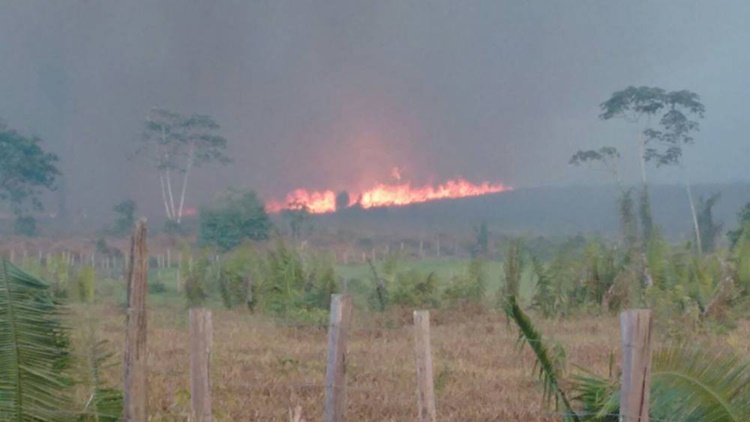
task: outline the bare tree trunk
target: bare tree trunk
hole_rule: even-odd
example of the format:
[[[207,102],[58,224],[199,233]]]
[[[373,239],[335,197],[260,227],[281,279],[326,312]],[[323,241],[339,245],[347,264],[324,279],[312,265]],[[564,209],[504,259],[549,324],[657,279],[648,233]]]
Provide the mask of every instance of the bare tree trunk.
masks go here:
[[[164,174],[161,170],[159,174],[159,175],[162,194],[162,197],[165,208],[166,214],[169,220],[173,219],[168,204],[168,200],[165,187]]]
[[[172,192],[170,172],[169,171],[169,166],[164,170],[164,174],[166,178],[166,184],[168,193],[169,203],[168,220],[174,220],[175,216],[175,212],[174,201]],[[162,143],[166,146],[166,129],[163,125],[161,128],[162,136]],[[164,153],[166,165],[168,166],[169,157],[169,153],[165,151]]]
[[[171,176],[169,170],[165,170],[166,176],[166,182],[169,199],[171,214],[172,215],[171,220],[175,220],[176,215],[174,201],[173,192],[171,184]]]
[[[640,214],[643,233],[643,250],[645,251],[653,233],[653,219],[652,208],[650,200],[650,194],[648,190],[646,171],[645,146],[646,140],[643,134],[639,147],[640,159],[642,178],[642,192],[640,204]]]
[[[643,186],[647,185],[646,165],[645,158],[645,137],[641,137],[643,138],[639,144],[639,158],[641,170],[642,180]]]
[[[190,157],[188,162],[186,168],[183,178],[180,199],[179,207],[177,215],[177,222],[180,224],[183,211],[185,197],[188,178],[192,167],[193,162],[192,155],[192,150],[190,156]]]
[[[697,250],[700,256],[704,255],[703,254],[703,248],[701,234],[696,211],[695,206],[694,197],[693,199],[691,184],[687,172],[685,176],[686,189],[689,201],[694,227],[697,246]]]

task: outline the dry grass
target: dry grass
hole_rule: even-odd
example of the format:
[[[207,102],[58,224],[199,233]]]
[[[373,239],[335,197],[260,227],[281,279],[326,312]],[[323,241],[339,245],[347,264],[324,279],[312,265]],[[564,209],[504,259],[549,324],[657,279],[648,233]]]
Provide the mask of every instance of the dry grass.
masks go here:
[[[214,310],[214,350],[212,361],[212,386],[215,416],[220,421],[289,421],[289,410],[299,406],[306,421],[320,421],[323,409],[326,339],[325,330],[313,327],[285,326],[279,322],[237,311]],[[539,387],[530,375],[533,365],[532,356],[516,347],[515,331],[509,329],[504,318],[495,313],[464,311],[433,311],[432,342],[438,411],[441,420],[460,421],[552,421],[561,419],[541,404]],[[355,317],[348,358],[348,417],[356,421],[408,421],[416,419],[415,382],[413,359],[413,334],[409,325],[410,312],[393,312],[386,315]],[[149,316],[149,401],[152,420],[163,421],[187,420],[189,409],[189,376],[187,344],[187,311],[172,309],[151,309]],[[568,362],[606,373],[609,351],[616,349],[618,328],[616,317],[540,323],[544,333],[551,333],[568,349]],[[95,310],[100,316],[100,334],[118,348],[124,341],[124,320],[121,309],[103,305]],[[122,368],[118,365],[108,374],[112,382],[119,385]]]

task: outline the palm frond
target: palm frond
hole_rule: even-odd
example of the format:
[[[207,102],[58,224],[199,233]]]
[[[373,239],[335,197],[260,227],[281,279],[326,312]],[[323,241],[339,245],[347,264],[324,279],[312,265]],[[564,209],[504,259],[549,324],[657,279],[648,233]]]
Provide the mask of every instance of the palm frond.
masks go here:
[[[542,383],[544,401],[549,403],[554,396],[556,409],[561,402],[566,414],[566,418],[577,422],[581,420],[576,412],[572,407],[565,392],[560,385],[561,368],[551,352],[544,343],[542,336],[536,329],[531,321],[518,304],[514,296],[510,296],[506,300],[504,309],[507,317],[519,327],[519,343],[526,343],[535,354],[537,361],[535,369]]]
[[[692,346],[671,346],[656,351],[653,357],[651,400],[651,415],[658,420],[681,422],[704,421],[725,422],[750,420],[750,362],[735,354],[727,351],[711,352]]]
[[[520,287],[522,266],[521,258],[522,246],[520,239],[514,239],[509,244],[506,253],[503,265],[504,275],[503,295],[506,297],[511,296],[518,296]]]
[[[573,401],[581,404],[581,408],[580,417],[582,421],[601,422],[615,422],[619,420],[619,381],[615,379],[605,378],[580,368],[582,373],[572,377],[571,391],[576,392],[572,399]]]
[[[60,306],[51,299],[48,285],[4,260],[0,260],[0,420],[17,421],[45,421],[66,420],[65,410],[71,408],[67,390],[71,383],[63,374],[69,363],[68,345],[69,341],[67,331],[60,321]]]
[[[727,351],[705,350],[693,345],[673,345],[658,349],[654,352],[651,378],[650,405],[650,417],[661,422],[731,422],[750,421],[750,362],[737,354]],[[534,371],[540,379],[544,389],[544,401],[549,402],[554,396],[556,409],[562,403],[567,418],[575,421],[608,422],[618,420],[620,384],[615,373],[605,378],[584,370],[572,377],[568,396],[561,386],[562,369],[553,352],[547,345],[528,317],[517,304],[515,298],[511,296],[505,302],[505,313],[519,328],[519,343],[526,343],[535,354],[536,360]],[[577,404],[579,411],[573,409],[571,402]]]
[[[92,342],[87,354],[88,376],[85,383],[88,390],[88,397],[83,409],[79,418],[80,421],[114,422],[120,420],[123,409],[123,395],[121,390],[115,388],[107,387],[103,381],[101,371],[113,365],[110,360],[114,353],[108,351],[108,343],[104,340],[97,342],[95,336],[90,339]]]
[[[695,346],[687,345],[674,345],[659,349],[654,353],[651,378],[650,409],[649,413],[652,419],[665,422],[736,422],[750,420],[750,363],[733,353],[725,351],[719,352],[703,350]],[[619,412],[619,381],[605,378],[585,372],[574,377],[571,390],[576,392],[572,400],[581,404],[585,421],[616,421],[615,415]]]

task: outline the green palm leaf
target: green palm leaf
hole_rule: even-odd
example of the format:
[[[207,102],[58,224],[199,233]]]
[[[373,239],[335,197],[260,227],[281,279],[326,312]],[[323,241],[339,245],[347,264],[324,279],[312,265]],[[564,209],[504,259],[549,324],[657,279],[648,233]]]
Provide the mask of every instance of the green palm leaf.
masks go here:
[[[750,362],[738,355],[728,351],[705,350],[693,345],[674,345],[657,349],[653,355],[649,414],[653,420],[661,422],[741,422],[750,421]],[[542,337],[512,296],[506,303],[505,313],[520,329],[519,339],[526,342],[535,354],[537,361],[535,369],[544,387],[545,399],[553,396],[563,404],[568,418],[575,420],[604,422],[618,420],[620,387],[619,381],[611,376],[607,378],[585,371],[572,377],[568,393],[562,388],[561,373]]]
[[[696,422],[700,421],[727,422],[750,421],[750,363],[734,353],[726,351],[715,353],[706,351],[694,346],[670,346],[656,351],[653,358],[651,397],[650,403],[651,409],[650,414],[656,419],[665,421]]]
[[[654,352],[651,381],[650,404],[650,417],[661,422],[737,422],[750,420],[750,363],[731,352],[710,352],[694,346],[677,345],[661,348]],[[592,416],[583,420],[602,421],[617,419],[610,416],[619,413],[619,384],[593,374],[574,377],[572,388],[577,394],[572,399],[583,406],[584,414]]]
[[[63,374],[69,363],[68,345],[69,341],[67,332],[60,322],[60,308],[51,298],[48,285],[5,261],[0,259],[0,420],[15,421],[44,421],[69,420],[71,416],[64,411],[71,408],[67,392],[70,382]]]
[[[513,321],[519,327],[519,342],[526,342],[536,356],[537,360],[535,367],[535,372],[537,372],[544,389],[544,398],[547,403],[553,396],[555,399],[555,407],[561,403],[566,413],[565,418],[576,422],[580,421],[580,419],[572,407],[568,398],[560,383],[561,370],[557,360],[545,344],[540,333],[536,329],[530,319],[522,310],[518,304],[514,296],[507,297],[504,309],[508,319]]]
[[[114,353],[108,351],[108,344],[105,340],[97,341],[94,336],[88,352],[87,361],[89,371],[88,378],[85,383],[89,392],[89,396],[78,421],[85,422],[93,421],[97,422],[120,421],[123,410],[123,394],[119,389],[107,387],[100,372],[113,364],[109,362]]]

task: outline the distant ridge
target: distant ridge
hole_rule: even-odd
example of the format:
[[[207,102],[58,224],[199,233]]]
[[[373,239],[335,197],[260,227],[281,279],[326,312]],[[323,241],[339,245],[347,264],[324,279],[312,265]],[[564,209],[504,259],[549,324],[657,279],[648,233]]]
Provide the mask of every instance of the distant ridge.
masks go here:
[[[604,235],[615,235],[618,229],[616,206],[617,193],[614,187],[600,186],[570,186],[566,187],[544,186],[546,187],[519,188],[512,191],[469,198],[443,200],[407,206],[361,210],[348,210],[335,214],[316,216],[315,220],[322,224],[354,229],[359,228],[394,231],[464,231],[485,220],[494,230],[510,234],[565,235],[600,233]],[[685,238],[692,233],[692,223],[687,196],[684,186],[674,185],[655,185],[650,187],[655,221],[669,238]],[[714,208],[714,219],[724,223],[724,230],[730,230],[736,223],[736,216],[741,207],[750,200],[750,183],[708,184],[694,186],[693,191],[696,201],[702,196],[707,197],[714,192],[719,192],[723,195]]]

